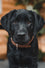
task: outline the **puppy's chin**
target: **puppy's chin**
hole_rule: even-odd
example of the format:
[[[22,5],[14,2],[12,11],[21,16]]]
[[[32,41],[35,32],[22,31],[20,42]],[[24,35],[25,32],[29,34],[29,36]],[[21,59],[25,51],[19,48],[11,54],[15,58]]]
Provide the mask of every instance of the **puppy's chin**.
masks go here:
[[[25,41],[26,40],[17,40],[13,38],[13,41],[18,44],[20,45],[24,45],[28,43],[30,40],[29,39]]]
[[[24,42],[23,41],[19,42],[15,42],[21,45],[24,45],[28,43],[28,41]]]

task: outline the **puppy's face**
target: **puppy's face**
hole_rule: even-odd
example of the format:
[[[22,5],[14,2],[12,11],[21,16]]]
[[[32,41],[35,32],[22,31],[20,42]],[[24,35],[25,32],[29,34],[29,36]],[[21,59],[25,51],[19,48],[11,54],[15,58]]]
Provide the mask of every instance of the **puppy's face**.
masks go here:
[[[28,40],[29,42],[34,34],[34,37],[41,28],[42,28],[45,22],[44,21],[39,15],[34,12],[22,9],[18,10],[14,10],[10,12],[1,18],[1,22],[4,29],[8,31],[10,37],[12,37],[13,41],[19,44],[23,44],[22,45],[26,43],[28,43]]]
[[[11,28],[12,37],[13,41],[19,44],[24,44],[28,43],[31,39],[33,35],[34,25],[33,18],[31,14],[30,13],[30,18],[27,17],[29,16],[24,13],[21,14],[19,14],[12,23],[10,28]]]

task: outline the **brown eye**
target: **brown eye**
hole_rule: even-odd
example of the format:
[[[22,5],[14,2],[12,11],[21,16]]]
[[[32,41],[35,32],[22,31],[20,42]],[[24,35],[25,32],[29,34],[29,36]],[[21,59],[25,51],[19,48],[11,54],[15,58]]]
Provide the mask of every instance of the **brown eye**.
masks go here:
[[[30,22],[27,23],[30,24]]]

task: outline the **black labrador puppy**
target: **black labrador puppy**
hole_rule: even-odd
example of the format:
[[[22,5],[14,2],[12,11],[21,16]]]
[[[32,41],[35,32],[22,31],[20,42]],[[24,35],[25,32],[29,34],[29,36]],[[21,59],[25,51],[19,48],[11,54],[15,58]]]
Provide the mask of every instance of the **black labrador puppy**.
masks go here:
[[[44,23],[43,19],[37,14],[34,12],[22,9],[18,10],[14,10],[10,12],[4,16],[2,17],[1,22],[4,29],[8,31],[9,35],[8,43],[7,47],[8,47],[7,51],[7,55],[9,60],[9,67],[12,68],[37,68],[37,63],[38,49],[38,44],[36,36],[37,32],[43,27]]]

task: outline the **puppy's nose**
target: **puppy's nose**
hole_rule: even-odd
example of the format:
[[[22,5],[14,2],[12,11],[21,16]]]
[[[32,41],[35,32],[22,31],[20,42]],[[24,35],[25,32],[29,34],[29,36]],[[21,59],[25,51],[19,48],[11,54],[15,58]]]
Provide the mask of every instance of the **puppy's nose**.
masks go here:
[[[16,34],[21,37],[24,37],[25,35],[25,33],[23,32]]]

